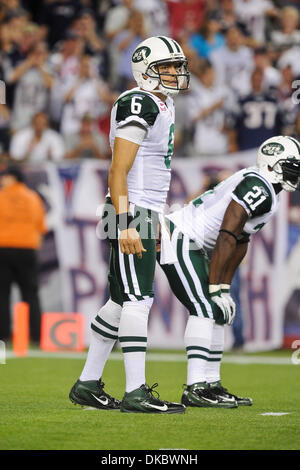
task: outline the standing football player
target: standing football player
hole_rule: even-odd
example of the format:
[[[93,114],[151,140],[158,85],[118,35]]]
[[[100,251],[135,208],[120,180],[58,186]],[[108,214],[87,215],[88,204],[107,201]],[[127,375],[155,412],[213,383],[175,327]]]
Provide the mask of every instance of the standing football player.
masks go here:
[[[172,97],[189,86],[189,75],[186,58],[179,44],[172,39],[162,36],[147,39],[138,45],[132,56],[132,71],[138,87],[122,93],[112,108],[110,139],[113,156],[109,174],[109,190],[102,218],[102,228],[110,240],[110,268],[108,278],[111,298],[99,311],[92,323],[91,341],[87,359],[82,374],[71,390],[69,397],[73,403],[104,409],[120,409],[124,412],[159,413],[181,413],[185,411],[185,405],[160,400],[153,395],[153,387],[146,385],[145,366],[148,316],[153,300],[153,286],[156,257],[156,237],[159,221],[163,221],[162,215],[170,183],[171,174],[170,165],[174,141],[174,106]],[[101,378],[105,363],[117,339],[120,341],[123,353],[126,378],[126,391],[121,403],[106,393]],[[162,255],[167,263],[172,261],[172,247],[167,236],[163,237]]]
[[[182,405],[196,407],[216,407],[231,408],[240,405],[252,405],[252,398],[242,398],[227,391],[222,385],[220,377],[220,367],[224,345],[224,324],[232,324],[235,314],[235,305],[230,293],[230,285],[237,268],[246,254],[250,236],[260,230],[271,218],[277,210],[279,202],[279,194],[282,189],[291,192],[299,189],[300,175],[300,145],[296,139],[285,136],[277,136],[267,140],[259,147],[256,166],[240,170],[210,190],[193,200],[185,207],[166,217],[170,225],[171,241],[179,261],[171,265],[161,265],[176,296],[188,310],[190,315],[185,329],[184,340],[188,358],[187,377],[187,384],[181,399]]]

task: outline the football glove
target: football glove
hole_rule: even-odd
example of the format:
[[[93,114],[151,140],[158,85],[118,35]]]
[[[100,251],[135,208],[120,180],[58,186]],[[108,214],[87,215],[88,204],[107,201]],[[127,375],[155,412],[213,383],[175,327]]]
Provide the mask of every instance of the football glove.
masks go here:
[[[209,284],[209,293],[213,302],[219,307],[222,312],[225,324],[231,325],[233,321],[235,314],[235,304],[230,295],[226,293],[222,293],[221,286],[219,285]],[[230,297],[231,301],[227,298]]]
[[[221,284],[220,286],[221,288],[222,296],[224,296],[228,301],[231,308],[231,317],[229,322],[227,323],[230,325],[232,325],[236,314],[236,305],[230,293],[230,285],[228,284]]]

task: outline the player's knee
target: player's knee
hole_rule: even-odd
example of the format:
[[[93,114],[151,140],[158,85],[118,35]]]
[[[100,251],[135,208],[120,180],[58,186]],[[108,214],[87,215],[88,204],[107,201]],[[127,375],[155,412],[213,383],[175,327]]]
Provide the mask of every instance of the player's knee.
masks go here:
[[[109,299],[105,305],[101,307],[96,316],[92,322],[91,327],[93,332],[102,336],[102,339],[108,341],[113,339],[117,339],[119,325],[120,323],[120,318],[122,310],[122,306]]]
[[[149,297],[141,300],[129,301],[127,301],[123,303],[123,307],[122,314],[129,309],[132,311],[141,312],[148,315],[152,306],[153,302],[153,297]]]
[[[205,318],[192,315],[188,318],[184,336],[184,340],[185,346],[188,346],[191,340],[194,340],[195,344],[201,339],[205,338],[210,339],[212,335],[214,324],[214,320],[210,318]]]

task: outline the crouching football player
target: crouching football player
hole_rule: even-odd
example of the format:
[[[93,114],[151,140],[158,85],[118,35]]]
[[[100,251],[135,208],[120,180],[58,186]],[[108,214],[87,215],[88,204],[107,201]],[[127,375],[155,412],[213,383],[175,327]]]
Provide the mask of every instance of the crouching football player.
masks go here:
[[[218,407],[231,408],[241,405],[252,405],[252,398],[242,398],[227,391],[222,385],[220,377],[220,367],[224,343],[224,324],[232,325],[235,314],[235,304],[230,294],[230,285],[235,272],[245,255],[251,235],[259,231],[271,218],[278,208],[280,190],[293,191],[299,189],[300,171],[300,145],[295,139],[285,136],[279,136],[268,139],[259,148],[256,166],[244,169],[235,173],[209,191],[196,198],[185,207],[166,217],[166,221],[170,224],[171,242],[177,254],[178,262],[170,265],[161,265],[176,296],[188,310],[190,314],[185,330],[184,339],[188,359],[187,376],[187,384],[181,399],[183,405],[197,407]]]

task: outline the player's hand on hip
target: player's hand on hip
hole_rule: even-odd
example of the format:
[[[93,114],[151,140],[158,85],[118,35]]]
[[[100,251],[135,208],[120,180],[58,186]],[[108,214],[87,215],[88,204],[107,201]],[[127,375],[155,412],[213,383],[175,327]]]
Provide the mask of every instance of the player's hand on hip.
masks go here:
[[[142,253],[147,251],[143,246],[141,239],[139,235],[139,234],[135,228],[127,228],[129,229],[121,230],[119,240],[121,252],[128,255],[133,254],[137,254],[138,258],[142,258]]]

